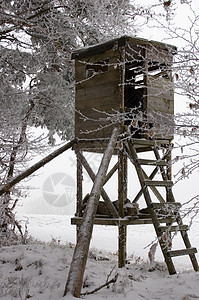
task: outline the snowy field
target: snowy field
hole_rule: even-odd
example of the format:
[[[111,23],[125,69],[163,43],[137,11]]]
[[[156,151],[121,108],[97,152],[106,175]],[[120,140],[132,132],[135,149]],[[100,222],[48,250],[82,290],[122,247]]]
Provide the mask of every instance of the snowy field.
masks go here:
[[[178,274],[170,276],[164,264],[161,252],[157,249],[155,260],[155,266],[150,266],[148,259],[148,253],[151,242],[155,240],[154,228],[151,225],[128,226],[128,241],[127,245],[128,263],[125,268],[117,269],[117,227],[101,226],[95,226],[91,244],[91,249],[84,278],[84,287],[81,292],[91,291],[98,287],[118,274],[118,278],[116,283],[104,288],[93,294],[81,297],[87,299],[97,300],[101,299],[138,300],[142,299],[151,300],[159,299],[164,300],[186,300],[199,299],[199,273],[193,272],[189,259],[186,257],[175,258],[174,261]],[[0,248],[0,299],[10,300],[13,299],[20,299],[24,300],[29,298],[37,300],[55,299],[63,299],[63,293],[72,256],[74,250],[75,236],[75,226],[70,225],[70,216],[46,215],[38,215],[21,215],[19,219],[28,220],[29,234],[38,241],[33,240],[29,244],[14,246]],[[199,248],[199,219],[195,219],[194,223],[189,234],[193,246]],[[176,243],[175,248],[181,249],[180,239],[176,238]],[[65,299],[73,299],[72,296],[67,295]]]
[[[71,225],[71,216],[51,215],[27,215],[21,217],[24,221],[28,219],[29,224],[28,225],[30,235],[42,241],[51,242],[52,239],[59,240],[61,244],[65,244],[67,242],[75,244],[76,240],[76,226]],[[143,259],[148,259],[148,252],[152,242],[156,240],[156,237],[154,229],[152,225],[136,225],[132,226],[128,226],[127,241],[127,255],[130,256],[140,257]],[[91,248],[95,248],[101,251],[106,251],[114,253],[117,253],[117,248],[118,228],[115,226],[100,226],[95,225],[93,235],[91,242]],[[193,246],[199,248],[199,217],[194,222],[189,233],[189,236]],[[188,258],[185,257],[175,258],[175,261],[177,261],[178,269],[182,270],[190,268],[190,262]],[[174,247],[177,249],[181,249],[182,244],[181,243],[182,240],[179,234],[174,240]],[[156,260],[163,263],[163,257],[159,247],[159,245],[156,254]],[[185,223],[189,225],[189,222]]]

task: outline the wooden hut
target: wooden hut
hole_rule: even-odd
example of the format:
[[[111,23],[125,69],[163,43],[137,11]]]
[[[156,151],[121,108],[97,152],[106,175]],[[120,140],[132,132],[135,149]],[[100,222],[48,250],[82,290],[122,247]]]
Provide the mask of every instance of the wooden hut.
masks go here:
[[[80,139],[106,139],[110,138],[113,126],[117,123],[124,125],[122,131],[130,129],[132,136],[137,138],[150,137],[172,139],[173,132],[169,128],[168,123],[171,122],[174,111],[174,94],[173,89],[171,67],[176,48],[170,45],[158,42],[124,36],[123,37],[90,47],[78,50],[72,54],[72,58],[75,59],[75,74],[76,86],[75,107],[76,111],[75,124],[75,136]],[[164,129],[166,124],[167,132]]]

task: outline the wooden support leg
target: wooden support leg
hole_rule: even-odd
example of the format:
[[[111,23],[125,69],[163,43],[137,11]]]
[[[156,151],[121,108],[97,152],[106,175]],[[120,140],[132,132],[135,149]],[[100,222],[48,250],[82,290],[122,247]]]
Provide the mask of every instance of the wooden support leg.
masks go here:
[[[122,152],[120,150],[118,157],[118,164],[119,162],[118,171],[118,204],[119,216],[123,219],[125,215],[124,210],[124,205],[127,198],[127,159],[126,155]],[[126,241],[127,227],[123,225],[118,227],[118,236],[119,234],[118,241],[118,267],[121,268],[125,266],[126,256]]]
[[[118,256],[118,267],[121,268],[125,266],[126,258],[126,242],[127,230],[127,226],[123,225],[119,225],[121,226],[118,226],[118,249],[119,247]]]
[[[82,201],[82,186],[83,178],[82,165],[79,155],[80,157],[80,153],[77,149],[76,151],[77,163],[77,171],[76,175],[77,183],[77,195],[76,193],[77,199],[76,216],[83,216],[81,215]]]
[[[82,165],[80,157],[80,152],[81,151],[77,150],[74,152],[76,153],[77,163],[77,170],[76,174],[77,184],[77,195],[76,193],[77,200],[76,213],[75,215],[79,217],[83,216],[82,215],[82,192],[83,174]],[[78,235],[79,229],[79,225],[77,225],[76,228],[77,235]]]

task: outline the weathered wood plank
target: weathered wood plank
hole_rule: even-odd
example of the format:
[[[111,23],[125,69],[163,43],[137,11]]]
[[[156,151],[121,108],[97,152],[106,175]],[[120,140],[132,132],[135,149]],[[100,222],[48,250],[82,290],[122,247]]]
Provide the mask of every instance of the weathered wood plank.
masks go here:
[[[165,139],[157,140],[153,140],[139,139],[133,138],[132,140],[131,138],[131,143],[134,144],[149,146],[162,145],[167,145],[171,142],[170,141]]]
[[[111,120],[107,120],[107,116],[104,114],[96,112],[95,116],[94,117],[96,118],[87,119],[86,110],[84,116],[80,115],[76,117],[79,117],[79,121],[77,125],[77,128],[84,130],[84,129],[92,127],[93,129],[97,127],[98,126],[102,129],[104,128],[102,127],[108,125],[106,124],[111,124],[110,121]]]
[[[77,74],[76,75],[76,91],[80,89],[85,89],[90,87],[94,85],[98,86],[99,85],[106,84],[104,83],[110,82],[114,83],[115,82],[119,83],[119,72],[118,68],[114,69],[107,69],[109,70],[104,72],[98,73],[93,74],[95,75],[88,75],[88,77],[86,77],[85,72],[85,66],[81,66],[83,67],[76,69]]]
[[[157,122],[158,121],[157,118],[158,117],[157,112],[162,113],[162,115],[160,115],[160,121],[162,116],[164,117],[164,114],[169,115],[169,114],[172,115],[174,114],[174,104],[173,100],[170,100],[166,98],[158,98],[158,96],[149,96],[147,99],[147,112],[148,114],[152,114],[154,116],[154,120]],[[156,113],[153,113],[154,112]],[[152,120],[153,122],[153,119]]]
[[[110,138],[110,137],[112,130],[115,126],[115,124],[111,125],[107,127],[104,126],[101,130],[100,124],[101,125],[99,122],[99,127],[97,123],[95,126],[84,127],[82,126],[81,128],[77,127],[75,132],[76,136],[77,137],[81,139],[83,138],[87,139],[92,138],[97,138],[105,137]]]
[[[147,93],[148,97],[155,97],[167,99],[174,101],[173,84],[169,79],[166,79],[161,77],[157,77],[150,75],[148,75],[147,78]]]
[[[142,165],[158,166],[168,166],[169,164],[169,163],[163,160],[159,160],[143,159],[138,159],[139,163]]]
[[[181,203],[177,202],[171,202],[173,203],[166,202],[162,203],[156,202],[158,203],[152,202],[151,205],[152,208],[155,209],[169,208],[173,209],[173,208],[177,209],[175,208],[180,208],[182,206]]]
[[[148,186],[158,186],[167,187],[165,186],[169,187],[173,186],[173,182],[171,181],[154,181],[146,179],[145,178],[144,183]]]
[[[93,99],[92,104],[90,100],[81,101],[77,101],[75,107],[77,115],[78,116],[79,116],[79,112],[86,115],[87,117],[91,118],[96,119],[96,115],[98,115],[98,112],[95,112],[94,109],[101,111],[101,107],[100,98],[96,99]],[[81,115],[80,116],[81,118]]]
[[[92,102],[94,99],[98,99],[111,96],[118,97],[114,100],[120,99],[119,94],[120,89],[119,87],[119,83],[117,82],[105,82],[107,83],[97,85],[93,85],[85,89],[78,89],[76,92],[76,101],[79,102],[86,101],[90,100],[91,102],[90,106],[92,107]]]
[[[185,231],[189,229],[189,226],[187,225],[177,225],[175,226],[160,226],[159,228],[163,231],[165,232],[166,231],[172,232]]]
[[[113,51],[113,49],[110,49],[103,53],[97,53],[93,55],[90,55],[86,58],[80,59],[82,58],[77,58],[75,61],[75,66],[76,68],[80,68],[85,65],[88,64],[92,64],[99,61],[108,61],[109,64],[112,65],[115,63],[117,64],[118,63],[119,53],[117,51]]]
[[[102,149],[104,153],[104,149],[106,149],[109,140],[109,136],[107,139],[102,139],[100,138],[96,140],[96,136],[95,136],[91,139],[86,138],[82,140],[80,139],[79,138],[78,143],[79,144],[75,145],[74,149],[82,149],[82,151],[90,151],[94,152],[98,151],[99,148],[100,152],[100,154]]]
[[[95,120],[98,118],[105,118],[107,117],[106,113],[110,114],[114,116],[117,113],[113,111],[113,109],[117,111],[121,108],[121,104],[118,98],[116,98],[111,95],[106,97],[93,99],[92,101],[81,101],[77,102],[75,108],[78,114],[79,111],[90,119],[94,119]]]
[[[139,202],[138,201],[142,195],[143,193],[142,187],[135,197],[133,201],[133,203]],[[158,171],[158,167],[156,167],[150,175],[149,178],[151,180],[154,178]]]
[[[137,225],[152,224],[152,220],[149,216],[143,215],[139,215],[139,219],[138,217],[125,217],[124,219],[118,218],[95,218],[94,223],[96,225],[118,226],[121,225]],[[82,218],[80,217],[73,217],[75,218],[71,218],[71,224],[74,225],[80,225],[82,222]],[[159,222],[161,223],[165,223],[170,222],[175,219],[170,218],[166,217],[168,218],[159,218]]]

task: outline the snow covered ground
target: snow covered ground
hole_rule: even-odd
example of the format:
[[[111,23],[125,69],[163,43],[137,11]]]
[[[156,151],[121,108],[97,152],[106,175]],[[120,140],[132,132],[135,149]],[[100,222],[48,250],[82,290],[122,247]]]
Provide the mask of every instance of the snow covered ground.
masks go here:
[[[110,284],[109,288],[105,287],[94,294],[83,296],[81,298],[96,300],[102,299],[135,300],[144,299],[153,300],[157,299],[166,300],[170,299],[181,300],[186,300],[199,299],[199,273],[193,272],[189,259],[185,257],[181,257],[174,260],[178,273],[172,276],[168,275],[160,250],[158,248],[155,258],[156,261],[155,266],[151,267],[148,260],[148,253],[151,242],[155,240],[154,228],[150,225],[129,226],[128,231],[128,242],[127,246],[128,258],[128,263],[125,268],[117,269],[117,227],[95,226],[91,245],[91,249],[84,277],[84,287],[81,292],[93,290],[113,277],[118,273],[118,278],[116,284]],[[34,240],[26,245],[19,245],[0,248],[0,299],[6,300],[17,299],[23,300],[31,298],[36,300],[57,299],[63,299],[63,293],[74,248],[75,238],[75,226],[70,226],[70,216],[42,215],[26,215],[19,218],[25,220],[28,218],[30,235],[40,241],[36,242]],[[199,219],[195,219],[194,223],[189,234],[192,244],[199,249]],[[180,249],[180,240],[177,236],[176,248]],[[73,297],[67,295],[65,299],[73,299]]]

